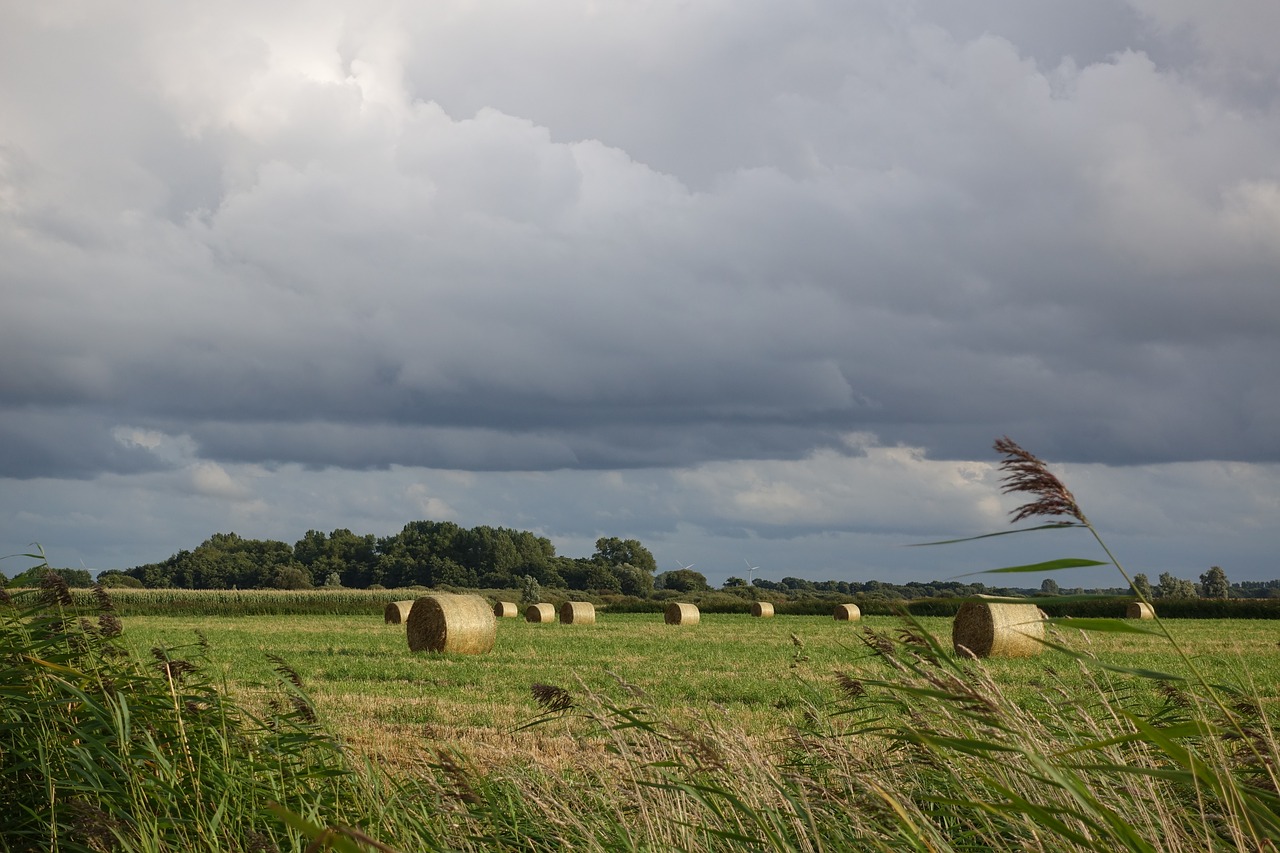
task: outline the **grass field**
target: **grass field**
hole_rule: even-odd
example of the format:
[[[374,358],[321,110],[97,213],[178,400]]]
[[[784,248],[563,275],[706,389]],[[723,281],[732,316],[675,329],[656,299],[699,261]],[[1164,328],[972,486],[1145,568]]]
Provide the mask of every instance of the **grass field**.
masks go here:
[[[83,610],[51,575],[40,591],[0,599],[5,656],[0,671],[0,813],[9,816],[0,849],[471,851],[1002,850],[1177,851],[1273,849],[1280,838],[1280,640],[1274,621],[1068,619],[1053,624],[1049,638],[1060,646],[1031,659],[972,661],[950,649],[950,619],[870,616],[855,624],[821,617],[706,614],[697,626],[667,626],[658,614],[603,612],[591,626],[500,620],[494,651],[478,656],[411,654],[403,627],[384,624],[381,605],[359,615],[118,614],[100,591]]]
[[[666,626],[659,614],[601,614],[596,625],[529,624],[522,619],[499,619],[497,644],[490,654],[478,656],[411,654],[403,625],[385,625],[380,613],[363,616],[262,617],[126,617],[124,640],[141,651],[163,645],[185,655],[200,633],[208,640],[207,657],[234,692],[252,698],[255,684],[273,682],[276,655],[300,675],[322,718],[359,753],[398,765],[418,763],[442,746],[461,750],[482,766],[534,763],[561,770],[586,759],[571,719],[520,729],[543,712],[531,693],[532,684],[553,684],[574,694],[595,693],[619,704],[641,706],[661,718],[689,723],[712,719],[766,750],[807,719],[828,718],[844,701],[838,673],[858,679],[884,677],[884,664],[863,643],[868,631],[895,636],[904,624],[895,617],[869,617],[851,624],[818,617],[751,618],[747,616],[704,614],[698,626]],[[1176,620],[1165,622],[1203,671],[1217,680],[1244,685],[1272,706],[1280,694],[1280,628],[1275,621]],[[1096,672],[1087,673],[1069,656],[1049,650],[1036,658],[985,662],[990,675],[1015,701],[1026,706],[1073,703],[1096,693]],[[1181,674],[1185,668],[1162,637],[1078,631],[1061,623],[1055,631],[1063,644],[1117,666]],[[1124,702],[1145,710],[1162,701],[1156,681],[1115,676],[1109,687]],[[947,643],[950,619],[922,618],[920,625]]]

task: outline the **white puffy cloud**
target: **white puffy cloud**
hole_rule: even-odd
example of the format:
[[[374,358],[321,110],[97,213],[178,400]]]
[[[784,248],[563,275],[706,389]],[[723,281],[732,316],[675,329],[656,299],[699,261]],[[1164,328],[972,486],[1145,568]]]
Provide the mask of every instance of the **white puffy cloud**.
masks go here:
[[[928,459],[920,448],[879,446],[872,435],[847,435],[845,449],[821,449],[800,460],[713,462],[676,473],[679,484],[724,521],[759,530],[913,530],[936,531],[949,525],[965,528],[1000,525],[1004,510],[993,485],[995,468],[992,464]]]
[[[233,479],[223,466],[210,462],[202,462],[192,466],[189,472],[191,486],[198,495],[231,500],[241,500],[252,494],[244,485]]]

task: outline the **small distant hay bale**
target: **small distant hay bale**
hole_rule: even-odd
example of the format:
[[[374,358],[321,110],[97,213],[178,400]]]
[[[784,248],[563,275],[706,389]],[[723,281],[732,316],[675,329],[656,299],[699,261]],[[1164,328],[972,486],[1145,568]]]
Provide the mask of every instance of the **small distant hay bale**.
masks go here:
[[[498,601],[493,606],[493,611],[496,618],[512,618],[518,616],[518,607],[514,602]]]
[[[417,599],[413,604],[407,620],[406,631],[410,652],[427,651],[466,654],[483,654],[492,650],[496,639],[496,619],[488,600],[476,595],[439,593]]]
[[[860,620],[861,616],[860,608],[856,604],[848,603],[838,605],[834,608],[833,615],[835,620],[840,621],[855,621]]]
[[[769,618],[774,617],[774,605],[769,602],[764,602],[758,601],[753,603],[751,613],[752,617]]]
[[[595,623],[596,617],[594,605],[590,602],[572,601],[566,601],[561,606],[559,612],[560,622],[564,624],[571,624],[582,625]]]
[[[1036,605],[987,601],[980,597],[964,602],[956,613],[952,633],[953,647],[958,654],[966,655],[966,651],[979,658],[997,657],[1012,658],[1032,657],[1039,654],[1044,647],[1039,641],[1045,638],[1045,623],[1042,619],[1042,613]]]
[[[384,622],[387,624],[401,624],[405,622],[409,614],[414,603],[412,599],[392,602],[387,604],[384,610]]]
[[[679,625],[697,625],[700,620],[700,611],[695,604],[675,602],[673,601],[666,604],[664,614],[664,620],[666,624]]]
[[[525,609],[525,617],[527,622],[534,623],[547,623],[555,621],[556,610],[553,604],[544,602],[530,605]]]
[[[1136,601],[1128,604],[1126,611],[1126,618],[1144,620],[1155,618],[1155,612],[1153,606],[1145,602]]]

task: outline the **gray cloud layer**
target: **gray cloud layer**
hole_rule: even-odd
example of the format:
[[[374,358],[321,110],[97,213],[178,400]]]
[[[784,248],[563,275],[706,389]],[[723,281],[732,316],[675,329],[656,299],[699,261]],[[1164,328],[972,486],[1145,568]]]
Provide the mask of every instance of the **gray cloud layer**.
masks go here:
[[[402,466],[485,471],[670,468],[850,452],[850,432],[923,449],[934,459],[975,459],[1003,432],[1055,460],[1128,464],[1204,460],[1280,462],[1280,176],[1275,3],[1040,3],[586,4],[334,3],[281,4],[49,3],[0,11],[0,268],[6,332],[0,336],[0,477],[77,478],[156,471],[179,464],[120,437],[122,427],[189,443],[192,457],[215,463],[363,470]]]
[[[795,456],[855,427],[957,458],[1009,428],[1063,458],[1111,461],[1280,458],[1274,381],[1280,313],[1280,182],[1274,154],[1278,115],[1245,84],[1261,54],[1232,57],[1257,29],[1248,22],[1149,19],[1143,9],[1071,16],[1074,26],[991,3],[963,16],[943,4],[885,11],[874,4],[812,4],[801,9],[674,7],[586,14],[575,8],[396,10],[364,18],[336,6],[305,24],[249,9],[218,23],[176,9],[10,14],[4,53],[6,134],[3,151],[5,289],[13,331],[1,341],[5,414],[5,473],[89,473],[103,414],[194,437],[212,458],[364,467],[392,464],[521,469],[687,464],[704,459]],[[70,455],[65,430],[33,430],[34,421],[83,409],[86,440]],[[103,447],[100,470],[130,470],[131,460]],[[1164,69],[1133,44],[1186,62]]]

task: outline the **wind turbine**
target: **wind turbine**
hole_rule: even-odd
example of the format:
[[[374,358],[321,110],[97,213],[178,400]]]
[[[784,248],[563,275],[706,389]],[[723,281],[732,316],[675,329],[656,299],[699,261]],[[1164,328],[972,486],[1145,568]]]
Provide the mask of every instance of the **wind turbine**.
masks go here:
[[[753,585],[754,572],[760,568],[759,566],[752,566],[748,560],[744,557],[744,562],[748,567],[749,576],[748,581],[748,585]]]

